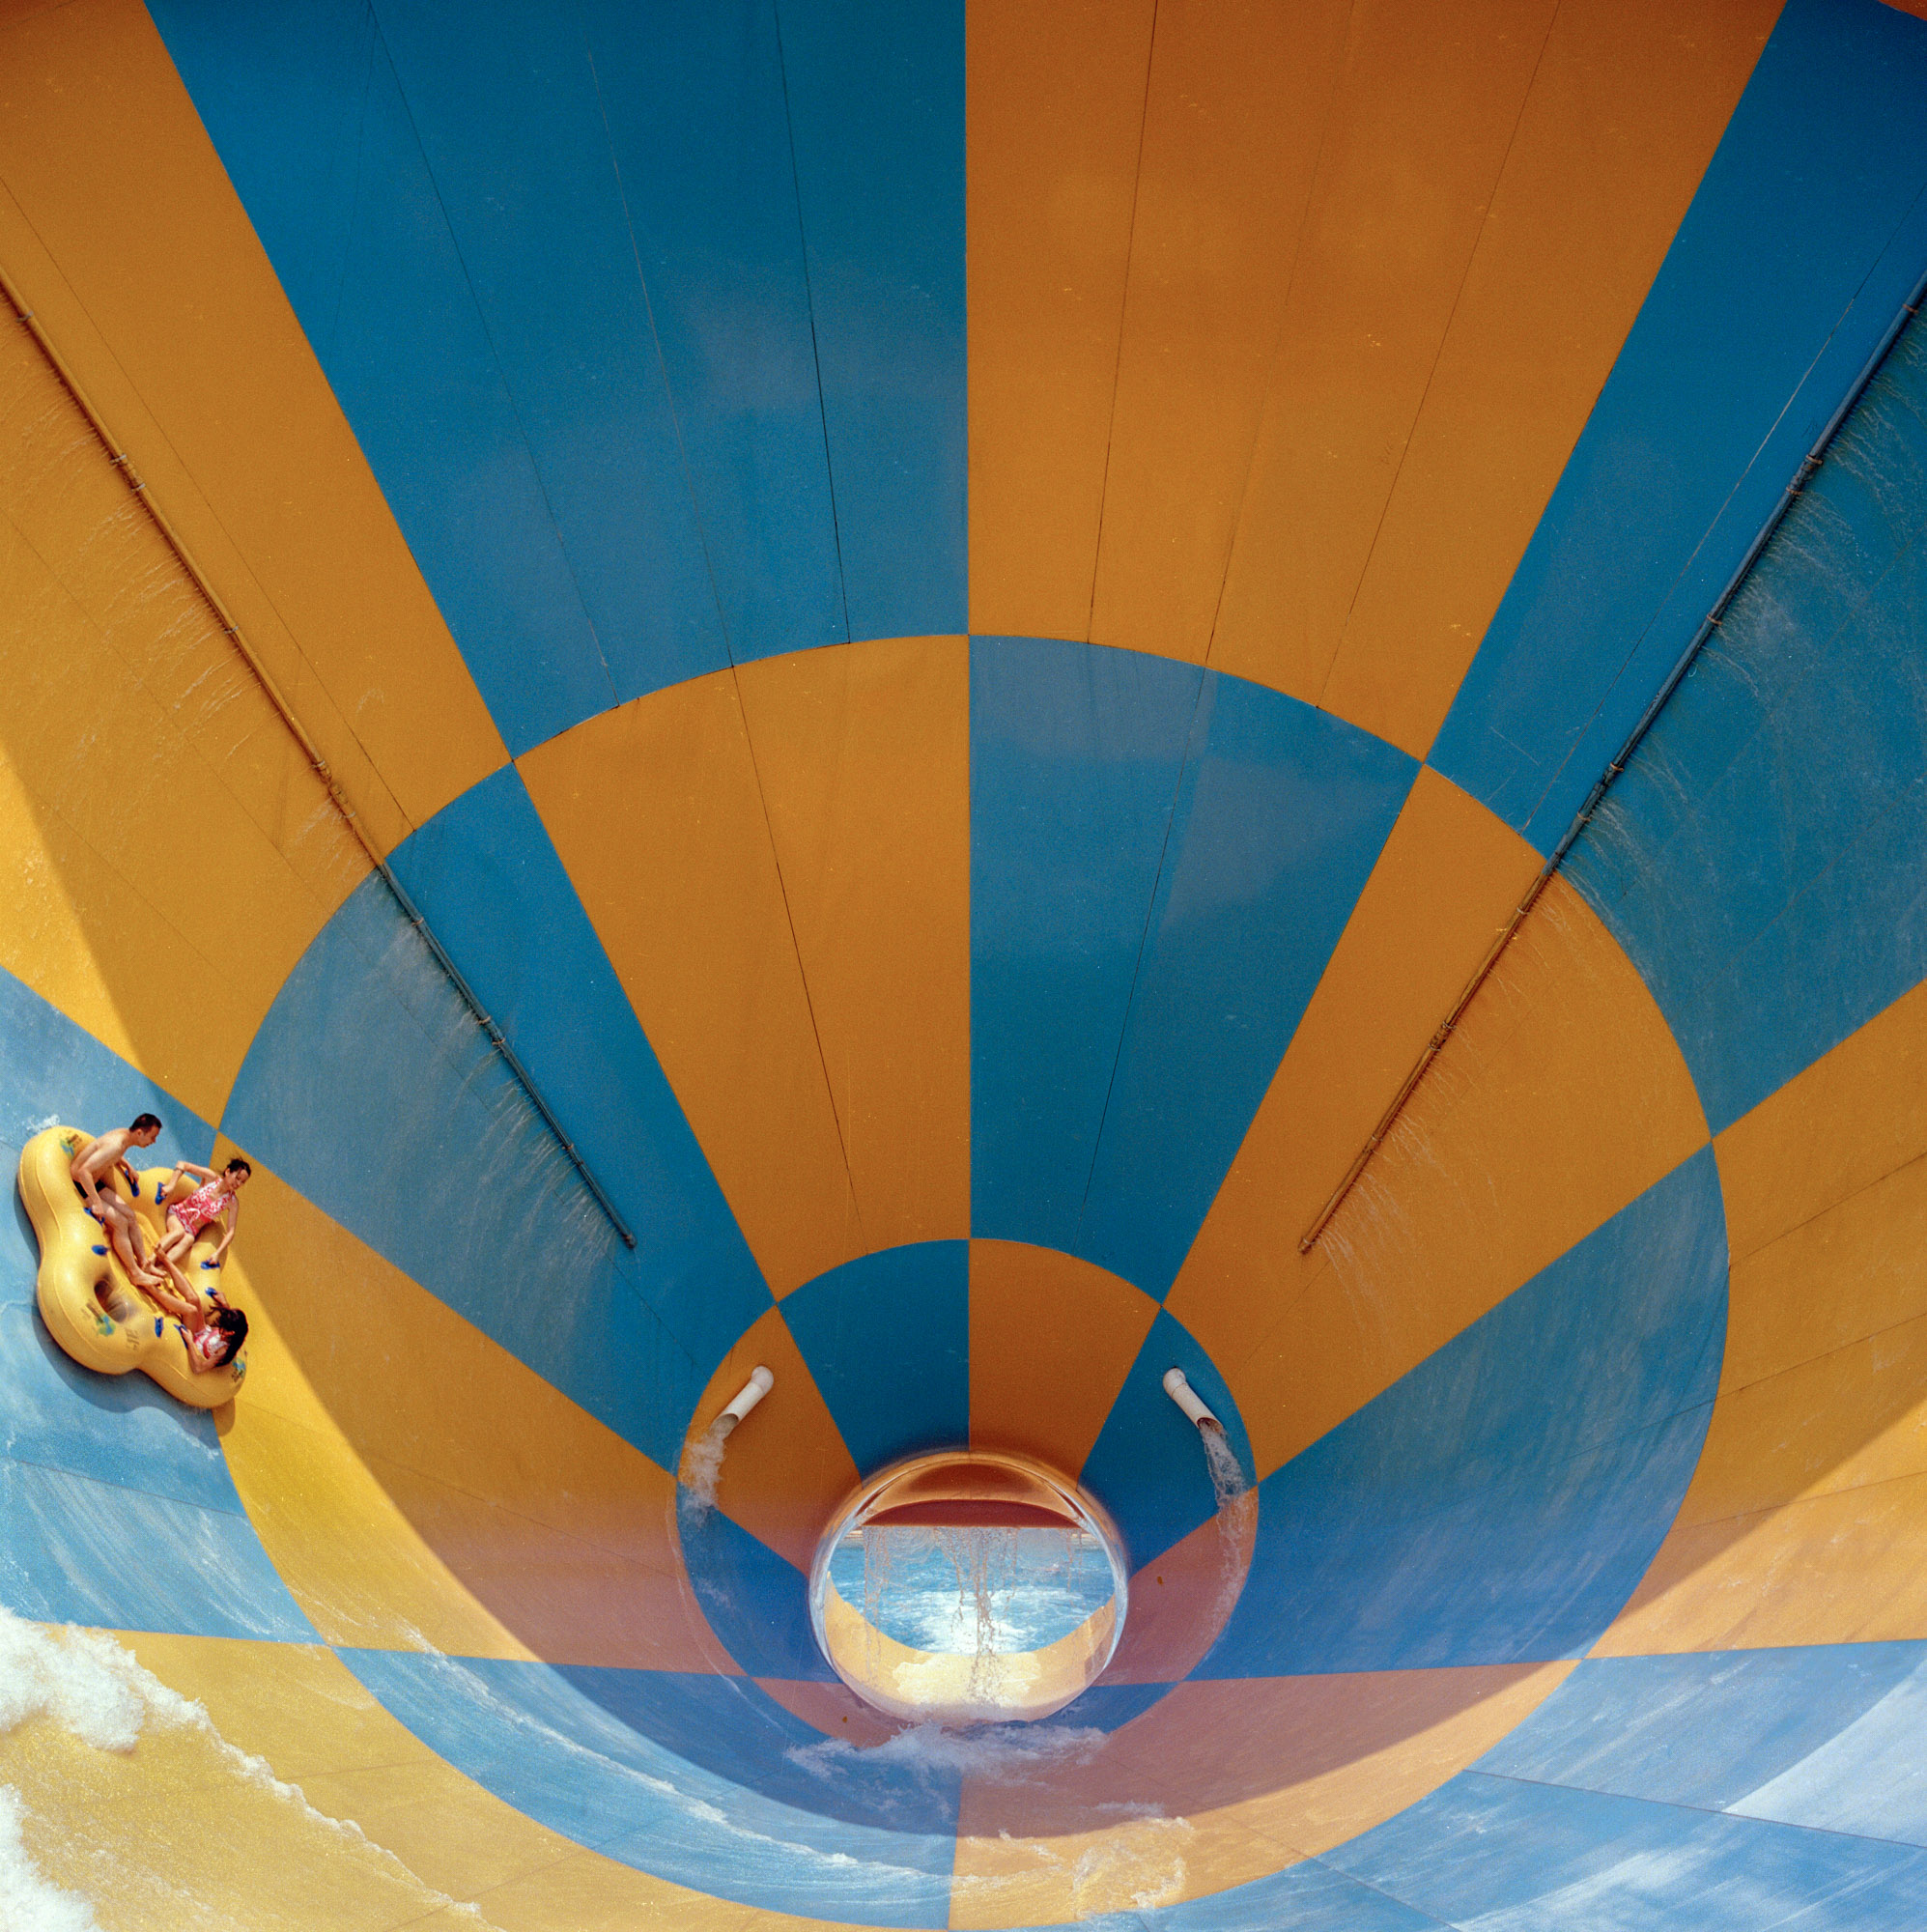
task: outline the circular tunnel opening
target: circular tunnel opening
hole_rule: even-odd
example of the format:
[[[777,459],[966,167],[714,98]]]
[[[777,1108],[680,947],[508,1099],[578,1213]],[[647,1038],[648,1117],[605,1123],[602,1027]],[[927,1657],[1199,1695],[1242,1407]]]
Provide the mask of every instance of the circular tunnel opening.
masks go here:
[[[1100,1505],[1073,1481],[1030,1459],[998,1451],[949,1451],[921,1455],[892,1465],[864,1484],[836,1514],[817,1548],[808,1597],[813,1633],[826,1659],[852,1691],[893,1719],[952,1725],[1037,1720],[1063,1709],[1100,1675],[1117,1648],[1128,1605],[1127,1568],[1120,1537]]]

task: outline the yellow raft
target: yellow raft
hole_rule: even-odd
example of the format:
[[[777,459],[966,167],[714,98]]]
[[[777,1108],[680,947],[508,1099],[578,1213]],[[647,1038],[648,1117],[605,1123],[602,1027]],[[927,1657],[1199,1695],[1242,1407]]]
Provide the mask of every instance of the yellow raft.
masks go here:
[[[213,1408],[234,1397],[246,1374],[245,1345],[226,1367],[196,1374],[190,1365],[185,1330],[133,1287],[71,1178],[71,1163],[92,1137],[71,1127],[53,1126],[34,1136],[22,1150],[17,1185],[42,1249],[37,1287],[39,1310],[49,1332],[67,1354],[86,1368],[113,1376],[139,1369],[183,1404]],[[118,1169],[106,1183],[133,1206],[154,1244],[165,1233],[165,1206],[200,1184],[169,1168],[142,1170],[132,1189]],[[184,1266],[206,1307],[213,1308],[206,1292],[219,1283],[210,1260],[222,1229],[217,1221],[205,1230]]]

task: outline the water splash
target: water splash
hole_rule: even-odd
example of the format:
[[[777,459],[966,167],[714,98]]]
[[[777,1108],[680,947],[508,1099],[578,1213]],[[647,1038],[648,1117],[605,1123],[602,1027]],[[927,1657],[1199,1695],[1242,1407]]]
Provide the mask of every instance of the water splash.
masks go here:
[[[700,1434],[693,1433],[686,1442],[680,1471],[679,1511],[687,1527],[699,1529],[716,1504],[726,1442],[734,1419],[723,1415]]]
[[[1221,1425],[1207,1424],[1200,1428],[1209,1473],[1220,1513],[1236,1503],[1249,1488],[1241,1465]]]
[[[0,1736],[6,1740],[10,1783],[0,1789],[0,1924],[25,1932],[132,1932],[160,1922],[186,1932],[224,1932],[242,1923],[252,1932],[311,1924],[317,1900],[354,1899],[398,1924],[441,1914],[482,1932],[494,1932],[476,1909],[434,1889],[354,1823],[322,1813],[262,1759],[227,1742],[201,1704],[172,1690],[110,1636],[67,1627],[33,1625],[0,1608]],[[199,1830],[198,1819],[219,1819],[218,1831]],[[178,1798],[192,1792],[191,1813],[182,1811]],[[271,1860],[252,1855],[258,1846],[272,1846]]]

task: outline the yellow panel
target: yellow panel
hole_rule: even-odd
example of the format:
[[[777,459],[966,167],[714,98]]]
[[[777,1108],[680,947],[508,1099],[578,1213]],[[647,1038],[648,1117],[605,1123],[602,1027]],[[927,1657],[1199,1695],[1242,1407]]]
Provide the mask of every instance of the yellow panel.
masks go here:
[[[266,660],[384,846],[501,764],[503,746],[155,28],[139,0],[77,0],[8,25],[0,51],[13,84],[0,128],[0,258]]]
[[[688,1596],[673,1529],[673,1478],[258,1164],[245,1197],[243,1235],[229,1264],[251,1319],[249,1384],[222,1435],[238,1485],[278,1569],[326,1636],[372,1647],[412,1647],[415,1631],[452,1654],[540,1656],[553,1662],[684,1670],[734,1668]],[[379,1309],[379,1328],[344,1343],[344,1310]]]
[[[4,964],[39,993],[212,1120],[217,1117],[247,1045],[280,984],[332,910],[367,871],[367,861],[248,672],[84,429],[84,420],[17,327],[0,333],[0,413],[12,430],[0,447],[0,669],[11,698],[0,715],[0,862],[42,918],[8,922]],[[218,884],[187,883],[197,855],[218,868]]]
[[[1562,0],[1407,441],[1388,451],[1397,470],[1321,703],[1418,755],[1424,755],[1492,617],[1780,11],[1778,0]]]
[[[810,1005],[849,1161],[864,1239],[868,1249],[968,1236],[970,1209],[970,977],[969,655],[962,637],[862,641],[748,664],[736,674]]]
[[[1151,1297],[1102,1268],[1057,1250],[1006,1241],[973,1240],[970,1258],[970,1430],[972,1446],[1024,1452],[1073,1477],[1082,1468],[1158,1312]]]
[[[1631,963],[1574,891],[1553,882],[1320,1242],[1329,1265],[1303,1273],[1247,1328],[1258,1343],[1217,1358],[1247,1418],[1261,1477],[1303,1449],[1515,1291],[1707,1143],[1707,1128],[1693,1085],[1671,1034]],[[1192,1312],[1207,1295],[1201,1292],[1168,1303],[1199,1335],[1226,1332],[1221,1319]],[[1329,1149],[1327,1172],[1341,1172],[1358,1144],[1348,1136]]]
[[[1590,1653],[1598,1656],[1927,1638],[1927,1475],[1911,1477],[1812,1497],[1776,1510],[1672,1530],[1628,1606]]]
[[[108,1820],[94,1810],[89,1780],[119,1775],[128,1795],[114,1815],[129,1821],[130,1911],[102,1917],[109,1932],[156,1925],[154,1889],[143,1881],[156,1860],[181,1852],[181,1868],[159,1874],[222,1921],[248,1926],[315,1926],[323,1900],[328,1928],[430,1923],[438,1893],[478,1906],[481,1916],[451,1914],[451,1931],[572,1932],[592,1925],[733,1929],[754,1915],[587,1852],[494,1796],[447,1764],[382,1707],[338,1660],[322,1648],[143,1634],[122,1638],[164,1684],[203,1704],[226,1743],[265,1761],[278,1778],[300,1785],[300,1798],[269,1795],[203,1733],[191,1733],[168,1763],[156,1765],[149,1748],[165,1738],[151,1726],[131,1759],[85,1751],[81,1783],[64,1810],[41,1804],[74,1860],[85,1859]],[[192,1773],[180,1784],[225,1823],[219,1832],[156,1837],[146,1828],[153,1800],[176,1761]],[[75,1873],[75,1888],[96,1896],[103,1862],[96,1859]],[[327,1821],[352,1819],[371,1845],[363,1852],[354,1833]],[[237,1849],[231,1865],[217,1856],[227,1841]]]
[[[1088,639],[1155,0],[975,0],[966,13],[971,627],[979,634]]]
[[[1422,770],[1166,1304],[1233,1378],[1261,1471],[1285,1459],[1291,1424],[1260,1377],[1239,1378],[1235,1368],[1327,1267],[1323,1247],[1301,1259],[1297,1244],[1541,864],[1526,842],[1458,787],[1428,769]]]
[[[749,1420],[728,1436],[716,1498],[723,1514],[807,1574],[835,1509],[855,1487],[860,1475],[810,1373],[779,1310],[770,1309],[738,1340],[711,1378],[695,1411],[694,1434],[704,1430],[747,1382],[754,1366],[768,1366],[775,1384]]]
[[[656,692],[580,724],[524,756],[518,765],[553,842],[767,1280],[779,1295],[865,1250],[850,1179],[773,849],[769,821],[732,670]]]
[[[1418,1801],[1505,1736],[1563,1682],[1573,1662],[1187,1684],[1091,1751],[1039,1778],[1004,1782],[967,1777],[961,1804],[952,1926],[1065,1922],[1091,1914],[1217,1892],[1344,1842]],[[1137,1814],[1127,1825],[1115,1822],[1123,1809]]]
[[[1104,487],[1091,639],[1199,661],[1207,649],[1265,387],[1351,8],[1338,0],[1162,0],[1157,15],[1132,233],[1131,261]]]
[[[1557,0],[1406,0],[1359,10],[1349,35],[1344,77],[1332,106],[1239,518],[1211,663],[1318,702],[1395,482],[1557,7]]]
[[[1927,1151],[1927,982],[1906,994],[1722,1132],[1715,1142],[1732,1253],[1744,1258]]]

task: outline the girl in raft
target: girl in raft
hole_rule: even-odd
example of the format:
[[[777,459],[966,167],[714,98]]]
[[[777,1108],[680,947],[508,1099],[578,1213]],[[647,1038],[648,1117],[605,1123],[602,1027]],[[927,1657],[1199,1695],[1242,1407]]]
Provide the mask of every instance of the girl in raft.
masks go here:
[[[191,1284],[166,1250],[158,1247],[154,1256],[178,1289],[178,1296],[160,1286],[145,1291],[176,1319],[185,1343],[191,1371],[198,1374],[223,1368],[231,1362],[246,1339],[248,1324],[244,1313],[231,1307],[215,1293],[212,1297],[215,1305],[212,1315],[205,1311]]]
[[[188,1196],[168,1206],[166,1212],[166,1236],[154,1251],[154,1259],[171,1267],[185,1259],[201,1230],[217,1218],[225,1218],[226,1230],[212,1260],[214,1267],[219,1268],[237,1234],[239,1214],[239,1191],[252,1173],[248,1161],[236,1156],[217,1177],[213,1169],[185,1161],[177,1162],[176,1172],[202,1176],[205,1184]]]

